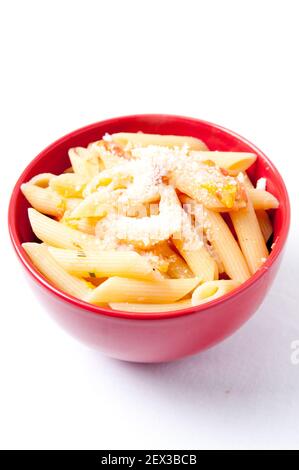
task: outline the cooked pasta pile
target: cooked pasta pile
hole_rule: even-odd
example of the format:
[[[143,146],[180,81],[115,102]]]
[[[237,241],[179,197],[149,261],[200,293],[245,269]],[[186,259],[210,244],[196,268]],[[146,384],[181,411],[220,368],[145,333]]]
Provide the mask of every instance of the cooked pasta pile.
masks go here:
[[[245,171],[257,160],[254,153],[210,151],[201,140],[191,137],[159,135],[139,133],[118,133],[111,135],[107,134],[100,140],[83,147],[71,148],[69,152],[71,167],[58,176],[50,173],[39,174],[22,186],[22,192],[32,206],[29,210],[29,218],[33,232],[42,243],[24,243],[23,246],[35,266],[51,283],[68,294],[93,304],[123,311],[142,312],[162,312],[191,307],[217,298],[236,288],[258,270],[268,257],[267,243],[273,231],[267,210],[279,207],[277,199],[266,190],[266,180],[261,177],[255,188]]]

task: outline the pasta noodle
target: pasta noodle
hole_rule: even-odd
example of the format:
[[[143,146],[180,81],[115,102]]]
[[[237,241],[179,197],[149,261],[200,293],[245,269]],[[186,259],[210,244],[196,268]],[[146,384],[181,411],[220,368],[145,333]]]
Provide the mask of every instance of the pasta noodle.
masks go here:
[[[270,218],[268,214],[265,210],[256,210],[256,215],[264,238],[266,242],[269,240],[273,232],[272,226]]]
[[[242,250],[250,270],[251,274],[254,274],[264,262],[268,256],[268,251],[254,209],[250,200],[249,200],[246,208],[240,210],[235,212],[231,212],[230,215],[232,221]]]
[[[198,152],[194,151],[189,153],[190,155],[204,162],[211,161],[220,167],[225,169],[230,172],[237,173],[245,171],[254,163],[256,159],[256,155],[252,153],[240,152],[221,152],[217,151],[211,152],[212,151]]]
[[[59,195],[48,188],[43,188],[30,183],[22,184],[21,189],[25,197],[36,210],[44,214],[61,217],[65,209],[65,203],[63,199]]]
[[[62,196],[69,198],[81,198],[84,189],[89,179],[79,174],[71,173],[65,173],[54,177],[50,179],[49,185],[51,189],[55,191]]]
[[[91,290],[91,288],[87,282],[69,274],[58,264],[48,251],[44,245],[35,243],[23,243],[23,247],[33,263],[43,275],[47,277],[54,285],[71,295],[84,300]]]
[[[143,314],[175,311],[204,304],[232,291],[248,279],[263,265],[269,254],[266,244],[273,232],[269,209],[276,209],[279,205],[277,198],[266,189],[266,178],[260,178],[254,187],[246,173],[255,163],[257,156],[251,152],[210,151],[204,142],[197,137],[123,132],[106,134],[86,147],[69,148],[70,167],[61,174],[43,173],[36,175],[20,187],[30,206],[28,214],[32,230],[41,243],[24,243],[23,247],[35,267],[56,288],[94,305],[116,310]]]
[[[189,267],[195,275],[202,276],[203,280],[212,280],[218,278],[218,270],[217,265],[214,259],[210,255],[204,246],[202,246],[196,250],[185,250],[183,247],[183,242],[180,240],[173,240],[174,243],[180,253],[187,263]]]
[[[113,310],[118,310],[132,312],[139,312],[143,313],[152,312],[158,312],[156,313],[162,312],[173,311],[188,308],[192,306],[191,299],[186,299],[172,303],[164,304],[155,304],[133,303],[126,303],[124,302],[120,303],[114,302],[110,302],[109,305]]]
[[[214,300],[228,293],[240,285],[241,284],[237,282],[232,280],[218,280],[214,281],[209,281],[202,284],[193,291],[191,302],[193,306],[202,304],[209,301]]]
[[[248,194],[250,199],[251,199],[253,206],[255,210],[265,210],[274,209],[278,208],[279,204],[278,200],[272,194],[267,191],[261,189],[257,189],[253,188],[255,189],[248,189]]]
[[[188,145],[191,149],[198,150],[207,150],[207,147],[205,143],[199,139],[193,137],[170,135],[164,135],[140,133],[127,133],[123,132],[121,133],[112,134],[112,140],[124,146],[128,145],[137,146],[159,145],[162,146],[181,146]]]
[[[152,250],[153,255],[161,257],[165,260],[167,260],[167,274],[172,278],[189,278],[194,276],[194,275],[186,263],[179,254],[174,251],[169,245],[170,244],[166,241],[153,247]]]
[[[29,209],[28,213],[32,229],[36,236],[42,241],[55,247],[75,249],[92,249],[96,251],[100,249],[101,242],[93,236],[80,232],[39,213],[34,209]]]
[[[55,175],[51,173],[43,173],[39,174],[30,179],[29,183],[33,185],[38,186],[42,188],[47,188],[49,185],[51,179],[56,176],[57,175]]]
[[[250,273],[244,257],[240,249],[229,228],[220,214],[212,211],[206,210],[205,215],[206,217],[208,237],[212,245],[218,254],[223,263],[225,271],[232,280],[243,282],[247,280],[250,276]]]
[[[48,247],[49,252],[57,262],[69,273],[81,277],[100,277],[123,276],[146,280],[154,280],[158,278],[154,268],[147,259],[135,252],[125,251],[102,251],[98,252],[90,251],[86,252],[82,250],[68,250],[52,247]]]
[[[258,219],[261,230],[265,240],[267,242],[271,236],[273,231],[272,229],[272,225],[268,213],[263,209],[258,209],[260,210],[256,210],[257,219]],[[254,187],[251,181],[246,173],[243,174],[244,180],[244,184],[247,189],[248,190],[252,190]]]
[[[89,150],[82,147],[78,147],[69,150],[69,156],[74,173],[83,177],[89,178],[97,174],[103,167],[100,159],[96,152],[92,152],[89,148]]]
[[[195,276],[200,276],[205,281],[216,279],[218,276],[218,268],[216,262],[208,252],[196,230],[193,226],[189,217],[185,215],[184,220],[184,228],[179,239],[172,238],[173,243]]]
[[[96,304],[106,302],[154,303],[171,303],[181,299],[195,288],[200,282],[201,278],[177,279],[163,279],[154,282],[131,279],[123,277],[110,277],[98,287],[91,291],[87,299],[90,302]]]

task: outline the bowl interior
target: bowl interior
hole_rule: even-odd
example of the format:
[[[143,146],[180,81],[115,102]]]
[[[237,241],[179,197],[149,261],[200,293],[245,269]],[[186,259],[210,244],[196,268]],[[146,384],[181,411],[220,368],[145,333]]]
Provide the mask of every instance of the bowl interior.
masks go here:
[[[121,131],[132,132],[142,131],[152,133],[186,135],[197,137],[203,140],[211,150],[242,151],[255,152],[258,156],[256,163],[251,167],[249,174],[254,184],[259,177],[267,177],[267,189],[277,197],[280,202],[280,207],[271,214],[274,231],[273,242],[277,241],[283,226],[288,223],[286,215],[288,211],[288,201],[284,184],[278,172],[259,149],[238,135],[211,123],[194,119],[167,115],[141,115],[116,118],[94,124],[78,130],[60,139],[48,147],[35,158],[22,174],[16,186],[12,200],[14,232],[15,243],[20,244],[26,241],[35,241],[36,238],[31,229],[27,214],[28,204],[19,189],[20,185],[39,173],[50,172],[57,174],[61,173],[70,165],[68,157],[68,148],[76,146],[85,146],[92,141],[100,139],[105,132],[111,133]]]
[[[83,310],[112,317],[136,319],[141,320],[178,317],[182,315],[203,312],[213,309],[216,304],[223,303],[240,294],[257,281],[271,266],[283,248],[287,237],[290,220],[290,211],[288,195],[283,180],[275,167],[259,149],[242,137],[226,129],[211,123],[191,118],[169,115],[134,115],[115,118],[90,125],[75,131],[61,138],[42,151],[24,170],[16,184],[12,194],[9,210],[9,228],[12,241],[18,255],[25,268],[37,282],[53,294],[63,300]],[[135,132],[140,131],[152,133],[184,135],[197,137],[206,142],[210,150],[243,151],[254,152],[258,157],[256,163],[251,167],[249,174],[254,184],[259,177],[267,177],[267,189],[276,196],[280,203],[279,208],[271,213],[274,232],[269,244],[275,242],[270,255],[263,267],[248,280],[231,293],[202,305],[186,309],[167,312],[141,314],[128,312],[114,311],[92,305],[74,298],[57,289],[52,285],[35,269],[21,245],[24,242],[37,240],[31,229],[27,212],[29,205],[20,190],[21,184],[38,174],[44,172],[59,174],[69,167],[68,149],[77,146],[85,146],[89,143],[100,139],[106,132],[111,133],[120,131]]]

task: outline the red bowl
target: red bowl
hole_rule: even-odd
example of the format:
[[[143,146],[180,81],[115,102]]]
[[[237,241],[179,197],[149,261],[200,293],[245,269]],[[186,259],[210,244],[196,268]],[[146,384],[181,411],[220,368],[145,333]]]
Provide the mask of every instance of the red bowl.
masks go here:
[[[11,239],[17,254],[37,295],[52,317],[66,330],[76,338],[112,357],[128,361],[145,362],[160,362],[173,360],[196,353],[218,343],[239,328],[257,309],[263,300],[278,270],[287,236],[290,222],[290,208],[288,195],[283,180],[276,168],[262,152],[247,140],[228,130],[208,122],[185,117],[158,115],[137,115],[114,118],[84,127],[61,138],[41,152],[26,168],[15,185],[11,198],[9,210],[9,227]],[[205,141],[211,150],[226,150],[254,152],[258,157],[256,162],[250,170],[250,175],[253,181],[261,177],[267,177],[267,189],[278,198],[281,206],[271,214],[274,228],[274,246],[268,259],[255,275],[231,293],[204,305],[167,313],[151,313],[143,314],[113,311],[91,305],[66,294],[49,283],[34,267],[21,245],[24,242],[36,240],[30,226],[27,214],[28,204],[20,190],[20,185],[39,173],[46,172],[61,173],[69,164],[67,149],[76,146],[85,146],[90,142],[100,139],[105,132],[112,133],[119,131],[185,135],[197,137]]]

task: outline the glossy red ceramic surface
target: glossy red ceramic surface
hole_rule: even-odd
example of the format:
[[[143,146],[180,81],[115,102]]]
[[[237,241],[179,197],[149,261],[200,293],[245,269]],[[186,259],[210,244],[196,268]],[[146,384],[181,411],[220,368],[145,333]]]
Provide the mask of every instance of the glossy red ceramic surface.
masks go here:
[[[41,302],[55,320],[74,337],[112,357],[129,361],[146,362],[158,362],[174,360],[198,352],[219,342],[239,328],[257,309],[266,295],[278,270],[290,223],[290,211],[288,195],[282,179],[275,167],[260,150],[240,136],[224,128],[201,120],[171,115],[137,115],[116,118],[96,123],[75,131],[58,140],[43,151],[29,164],[20,177],[13,191],[9,209],[9,226],[11,238],[16,252],[28,275],[27,277]],[[37,240],[31,230],[27,214],[28,204],[20,190],[20,185],[39,173],[46,172],[61,173],[69,164],[67,151],[70,147],[86,145],[90,142],[100,139],[105,132],[111,133],[121,131],[133,132],[140,131],[153,133],[187,135],[198,137],[205,141],[211,150],[252,151],[259,157],[249,173],[253,181],[260,177],[267,177],[267,189],[277,197],[280,202],[279,210],[273,211],[272,218],[274,229],[274,247],[267,261],[257,273],[232,293],[201,306],[173,312],[140,314],[109,310],[93,306],[67,295],[53,286],[41,275],[36,271],[21,245],[22,242]]]

